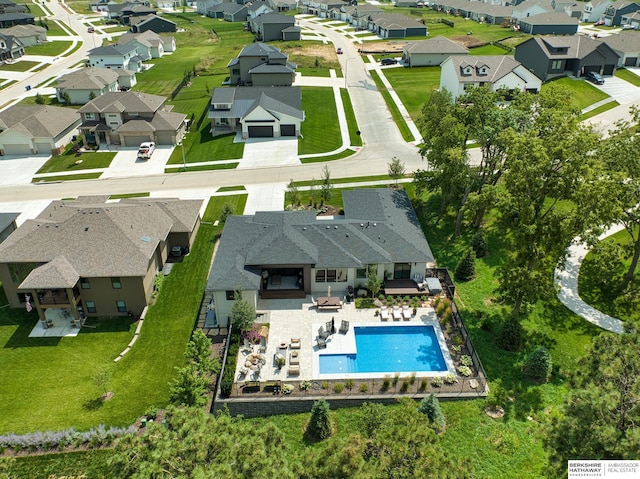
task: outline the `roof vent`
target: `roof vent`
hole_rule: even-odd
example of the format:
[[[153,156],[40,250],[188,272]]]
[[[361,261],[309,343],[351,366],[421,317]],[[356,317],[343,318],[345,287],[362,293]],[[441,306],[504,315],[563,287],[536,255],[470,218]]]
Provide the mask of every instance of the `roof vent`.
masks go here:
[[[348,239],[349,235],[347,232],[345,235]]]
[[[376,227],[377,225],[377,223],[373,223],[373,226]]]
[[[142,235],[141,240],[146,243],[150,243],[151,239],[149,236],[143,236]]]
[[[326,227],[327,230],[331,228],[330,227],[328,224]]]
[[[85,227],[84,230],[85,232],[89,230],[89,227]]]
[[[307,227],[305,226],[304,225],[302,229],[305,231],[307,230]]]
[[[364,225],[363,223],[360,223],[360,226],[361,228],[365,226]]]
[[[334,225],[334,229],[336,229],[337,231],[338,227],[337,225],[336,225]]]

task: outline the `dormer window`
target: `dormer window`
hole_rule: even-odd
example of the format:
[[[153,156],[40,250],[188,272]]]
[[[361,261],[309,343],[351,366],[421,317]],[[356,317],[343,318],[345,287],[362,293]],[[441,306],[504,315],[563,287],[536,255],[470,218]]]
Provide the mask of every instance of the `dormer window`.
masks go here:
[[[477,74],[480,75],[487,75],[488,73],[488,67],[485,65],[484,65],[477,68]]]
[[[468,76],[472,75],[473,71],[473,68],[469,65],[464,65],[466,66],[461,66],[462,74],[464,76]]]

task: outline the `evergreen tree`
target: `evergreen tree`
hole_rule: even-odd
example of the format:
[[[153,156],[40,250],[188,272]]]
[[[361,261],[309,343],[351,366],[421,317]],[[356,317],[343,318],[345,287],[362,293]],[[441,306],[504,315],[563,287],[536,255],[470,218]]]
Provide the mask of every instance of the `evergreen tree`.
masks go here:
[[[202,331],[198,329],[193,334],[191,339],[188,344],[185,354],[187,361],[195,366],[199,373],[204,374],[215,373],[219,372],[220,364],[218,360],[211,357],[211,341]]]
[[[475,277],[475,254],[472,248],[469,248],[465,254],[456,267],[454,274],[455,279],[459,281],[469,281]]]
[[[487,243],[486,236],[483,230],[478,230],[473,236],[470,244],[475,253],[476,258],[481,258],[485,256],[488,252],[488,247]]]
[[[378,294],[383,284],[383,280],[378,276],[377,271],[377,265],[369,265],[367,269],[367,275],[366,288],[370,291],[373,298],[377,297]]]
[[[231,309],[231,319],[233,326],[243,331],[249,329],[254,322],[256,317],[255,307],[247,301],[243,299],[240,291],[236,291],[235,296],[234,295],[235,301]]]
[[[320,193],[321,199],[323,203],[327,203],[331,200],[332,194],[332,187],[330,175],[330,171],[325,164],[322,171],[322,176],[320,188]]]
[[[176,368],[179,376],[170,384],[170,400],[173,404],[190,407],[191,406],[203,406],[207,403],[207,399],[205,395],[208,390],[210,381],[207,377],[200,373],[196,365],[190,364],[182,368]]]
[[[332,427],[329,404],[323,399],[314,402],[311,411],[311,416],[306,431],[310,436],[319,439],[326,439],[332,435]]]
[[[234,214],[235,212],[233,207],[230,202],[225,202],[225,203],[222,208],[219,219],[221,223],[225,223],[227,219],[229,216]]]
[[[435,425],[437,429],[442,429],[445,425],[445,418],[440,406],[438,399],[435,396],[433,392],[429,396],[422,399],[417,410],[428,417],[430,423]]]
[[[89,100],[92,100],[96,98],[96,95],[94,91],[93,90],[91,91],[90,92],[88,96]]]
[[[42,94],[38,92],[35,97],[35,103],[41,105],[45,104],[46,103],[46,99],[45,98]]]
[[[503,325],[496,338],[497,344],[503,349],[507,351],[518,351],[523,347],[525,333],[522,326],[517,318],[513,316],[509,316]]]
[[[547,381],[551,374],[552,368],[552,360],[549,352],[544,346],[539,346],[532,351],[528,356],[523,367],[523,373],[532,378]]]

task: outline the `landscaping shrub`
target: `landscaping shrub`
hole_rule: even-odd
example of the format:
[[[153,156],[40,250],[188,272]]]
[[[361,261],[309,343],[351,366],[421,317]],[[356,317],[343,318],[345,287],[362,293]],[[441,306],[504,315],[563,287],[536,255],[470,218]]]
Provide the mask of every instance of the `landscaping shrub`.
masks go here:
[[[427,383],[427,379],[422,378],[420,383],[419,390],[420,392],[424,392],[426,390],[428,382]]]
[[[469,367],[473,366],[473,361],[471,357],[467,355],[462,355],[460,359],[460,363],[464,366],[468,366]]]
[[[418,411],[427,416],[431,424],[435,425],[437,429],[442,429],[445,425],[445,418],[443,413],[440,407],[438,399],[435,396],[433,392],[427,397],[423,398],[419,404]]]
[[[462,376],[466,377],[470,377],[472,374],[472,370],[467,366],[462,365],[464,366],[458,366],[458,371]]]
[[[345,382],[345,386],[348,390],[352,390],[354,384],[352,379],[347,379]]]
[[[384,408],[383,404],[364,402],[360,409],[361,413],[362,430],[367,437],[371,437],[378,428],[380,427],[384,420],[385,416]]]
[[[389,375],[385,375],[382,383],[381,390],[384,391],[388,390],[391,384],[391,379]]]
[[[311,411],[311,416],[306,431],[310,436],[320,439],[325,439],[331,436],[332,432],[332,429],[329,404],[323,399],[314,402]]]
[[[488,246],[486,236],[483,230],[478,230],[473,236],[471,240],[470,245],[474,251],[476,258],[481,258],[485,256],[488,252]]]
[[[521,349],[524,342],[524,331],[518,319],[510,316],[506,321],[496,337],[496,341],[499,347],[507,351],[517,351]]]
[[[467,251],[456,267],[454,272],[454,276],[456,280],[461,281],[468,281],[474,278],[476,273],[475,270],[475,254],[472,248],[467,250]]]
[[[431,380],[431,385],[434,387],[438,387],[438,388],[442,386],[444,382],[442,378],[440,377],[436,377]]]
[[[235,372],[236,364],[235,359],[239,353],[240,343],[240,338],[239,334],[232,334],[228,350],[226,363],[222,378],[221,389],[221,395],[226,398],[230,395],[235,378]]]
[[[359,391],[362,393],[366,393],[368,390],[368,384],[366,383],[361,383],[359,387]]]
[[[410,384],[410,379],[408,378],[404,378],[402,382],[401,389],[400,387],[401,392],[405,393],[408,391]]]
[[[344,386],[342,383],[338,383],[334,384],[334,392],[337,394],[339,394],[343,392]]]
[[[552,371],[552,361],[551,356],[548,350],[542,346],[539,346],[532,351],[528,356],[523,367],[523,373],[532,378],[540,380],[547,381]]]
[[[112,427],[106,428],[103,424],[84,432],[75,431],[73,428],[59,431],[40,431],[22,435],[10,434],[0,436],[0,449],[10,448],[16,451],[27,450],[31,451],[42,450],[49,450],[59,448],[64,448],[70,445],[80,446],[86,444],[96,447],[98,446],[109,445],[117,438],[129,434],[134,434],[136,430],[132,425],[126,428]]]

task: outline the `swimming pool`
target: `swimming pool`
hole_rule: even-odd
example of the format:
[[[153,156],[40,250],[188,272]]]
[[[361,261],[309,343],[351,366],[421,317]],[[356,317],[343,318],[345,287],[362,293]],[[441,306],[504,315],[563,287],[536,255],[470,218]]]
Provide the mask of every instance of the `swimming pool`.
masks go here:
[[[448,370],[433,326],[427,325],[406,326],[354,326],[357,354],[320,354],[319,359],[319,374],[364,373],[423,372],[443,372]]]

